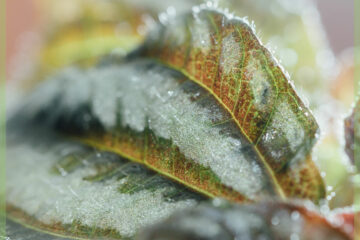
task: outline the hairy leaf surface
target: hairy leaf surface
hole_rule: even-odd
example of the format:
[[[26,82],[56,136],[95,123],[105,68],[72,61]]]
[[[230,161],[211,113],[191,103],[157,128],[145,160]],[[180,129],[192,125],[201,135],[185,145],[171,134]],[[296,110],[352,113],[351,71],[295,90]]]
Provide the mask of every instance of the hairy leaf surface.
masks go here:
[[[263,47],[249,26],[239,18],[232,18],[215,10],[195,9],[193,13],[171,19],[166,25],[161,25],[151,33],[146,43],[121,64],[106,62],[92,69],[83,70],[74,68],[65,70],[46,82],[30,97],[26,106],[17,118],[25,120],[30,118],[38,124],[47,124],[84,142],[102,149],[112,151],[131,159],[210,197],[220,196],[235,201],[255,201],[265,198],[306,198],[317,201],[324,196],[324,186],[316,167],[309,156],[316,138],[317,124],[309,111],[300,100],[293,89],[291,84],[269,52]]]

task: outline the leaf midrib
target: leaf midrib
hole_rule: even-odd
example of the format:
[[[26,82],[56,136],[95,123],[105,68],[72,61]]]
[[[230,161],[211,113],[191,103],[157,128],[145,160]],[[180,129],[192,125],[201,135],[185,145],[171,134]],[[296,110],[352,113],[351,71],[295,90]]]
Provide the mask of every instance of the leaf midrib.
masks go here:
[[[253,143],[250,138],[245,132],[245,131],[240,124],[234,115],[230,110],[222,101],[219,96],[218,96],[214,93],[212,89],[211,89],[201,82],[197,80],[189,74],[188,74],[186,70],[177,67],[167,62],[162,61],[156,58],[149,58],[152,60],[182,73],[185,77],[199,85],[212,95],[216,100],[230,115],[238,127],[241,133],[246,139],[249,143]],[[265,158],[257,147],[257,145],[253,145],[253,148],[263,164],[270,178],[276,192],[281,199],[286,199],[286,195],[283,191],[275,175],[275,173],[265,159]]]

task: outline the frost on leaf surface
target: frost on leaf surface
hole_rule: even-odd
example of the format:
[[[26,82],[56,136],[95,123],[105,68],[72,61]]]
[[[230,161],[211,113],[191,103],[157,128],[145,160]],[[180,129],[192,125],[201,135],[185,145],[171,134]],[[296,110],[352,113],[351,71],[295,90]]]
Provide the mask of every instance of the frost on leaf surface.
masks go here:
[[[220,239],[224,240],[237,239],[259,239],[274,240],[297,239],[310,239],[325,240],[329,239],[338,240],[349,240],[351,238],[339,228],[334,227],[323,217],[317,213],[307,209],[304,206],[281,203],[264,202],[252,205],[237,205],[224,203],[218,199],[214,199],[213,204],[201,204],[194,208],[179,212],[162,222],[149,227],[140,234],[139,240],[172,239],[185,240],[196,239],[213,240]]]
[[[262,46],[250,27],[239,18],[231,18],[220,12],[205,9],[169,20],[170,29],[160,24],[141,47],[121,63],[105,63],[91,69],[67,68],[49,79],[34,92],[16,118],[41,124],[76,138],[87,144],[125,156],[191,188],[210,197],[220,196],[234,201],[257,201],[264,198],[306,198],[317,202],[324,194],[323,182],[309,155],[315,140],[317,125],[311,114],[297,96],[290,83],[268,51]],[[186,36],[182,41],[174,41],[179,31]]]
[[[159,25],[154,34],[149,36],[144,45],[132,57],[147,57],[155,59],[183,73],[188,77],[202,86],[218,100],[231,115],[247,139],[255,144],[260,154],[264,156],[272,169],[279,172],[289,163],[299,160],[304,159],[304,155],[308,154],[315,142],[318,129],[317,123],[309,111],[301,101],[294,90],[292,84],[271,54],[261,43],[249,25],[240,18],[229,16],[215,10],[197,9],[184,17],[186,21],[175,21],[180,25],[178,29],[187,29],[182,34],[186,36],[187,42],[180,44],[169,33],[168,24]],[[203,30],[208,28],[210,41],[204,41],[202,46],[197,45],[199,33],[192,28],[200,23],[204,24]],[[268,139],[274,139],[274,145],[268,145]],[[285,109],[287,111],[281,116],[277,116]],[[281,154],[276,154],[280,149],[284,149]]]
[[[148,170],[139,164],[128,161],[112,153],[96,150],[74,142],[61,139],[52,132],[30,126],[26,126],[31,130],[10,128],[11,132],[8,137],[7,159],[7,215],[11,218],[39,229],[62,235],[99,239],[98,237],[109,239],[126,239],[134,236],[140,228],[163,219],[177,210],[181,210],[196,205],[203,198],[153,172]]]

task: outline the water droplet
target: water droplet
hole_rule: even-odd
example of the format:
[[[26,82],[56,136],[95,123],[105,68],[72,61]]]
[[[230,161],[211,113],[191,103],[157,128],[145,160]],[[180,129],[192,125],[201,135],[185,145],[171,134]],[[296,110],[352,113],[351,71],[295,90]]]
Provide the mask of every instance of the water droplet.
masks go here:
[[[166,11],[169,16],[175,16],[176,14],[176,10],[173,6],[169,6],[171,7],[168,7]]]
[[[298,220],[300,217],[300,213],[297,211],[293,211],[291,214],[291,219],[294,221]]]
[[[200,8],[198,6],[194,6],[192,9],[193,12],[195,13],[199,13],[200,12]]]
[[[298,234],[296,233],[292,233],[290,237],[290,240],[300,240],[300,238]]]
[[[280,219],[276,216],[272,218],[271,221],[272,225],[276,226],[277,225],[280,223]]]
[[[327,204],[323,204],[322,206],[321,204],[320,211],[320,212],[326,215],[330,210],[329,206]]]
[[[218,207],[222,205],[223,203],[224,205],[224,201],[223,200],[219,198],[215,198],[214,200],[213,198],[212,204],[216,207]]]
[[[160,13],[158,17],[160,22],[163,24],[166,24],[168,20],[168,15],[165,13]]]

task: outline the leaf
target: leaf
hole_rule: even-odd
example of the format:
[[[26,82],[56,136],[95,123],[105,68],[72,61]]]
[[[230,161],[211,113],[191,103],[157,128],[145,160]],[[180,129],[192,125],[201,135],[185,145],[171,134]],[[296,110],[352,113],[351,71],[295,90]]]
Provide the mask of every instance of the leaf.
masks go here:
[[[43,18],[42,21],[46,24],[46,28],[41,36],[44,45],[36,52],[38,60],[35,66],[36,72],[26,84],[31,87],[37,82],[44,80],[45,77],[67,66],[74,64],[84,67],[92,67],[100,58],[113,52],[124,55],[135,47],[142,41],[143,37],[136,30],[142,23],[142,11],[129,6],[122,1],[86,1],[78,0],[69,2],[63,1],[45,1],[41,0],[38,2],[40,10],[39,15]],[[69,8],[74,9],[63,16],[58,15],[64,10]]]
[[[101,149],[114,152],[150,168],[209,197],[220,197],[239,202],[260,200],[266,198],[307,198],[316,202],[323,197],[325,192],[322,180],[316,167],[311,160],[310,151],[316,140],[317,124],[309,111],[300,100],[293,89],[291,84],[269,52],[261,44],[249,26],[239,18],[231,18],[218,11],[203,9],[173,19],[165,25],[160,25],[149,37],[146,43],[121,64],[104,63],[93,69],[83,70],[72,68],[63,71],[41,86],[29,99],[28,103],[15,119],[22,120],[31,119],[38,124],[46,124],[83,142]]]
[[[261,34],[261,39],[270,50],[275,49],[274,53],[279,59],[284,67],[291,75],[291,79],[300,90],[307,96],[310,104],[310,108],[314,110],[322,106],[320,99],[330,91],[331,83],[329,74],[333,71],[334,65],[331,59],[334,59],[334,55],[329,46],[328,40],[323,31],[324,27],[318,17],[319,13],[315,3],[311,1],[301,0],[296,2],[290,1],[275,0],[266,2],[266,7],[264,7],[264,2],[259,0],[249,1],[227,0],[229,1],[219,1],[220,6],[228,9],[237,16],[248,16],[250,21],[254,21],[258,30]],[[329,67],[324,64],[318,65],[316,57],[325,52],[329,61]],[[317,38],[309,37],[309,32],[317,32]],[[312,11],[304,14],[305,9],[312,9]],[[276,9],[276,11],[272,11],[268,9]]]
[[[353,109],[352,114],[345,119],[345,137],[346,143],[345,150],[350,159],[352,163],[352,164],[356,165],[357,169],[360,169],[359,163],[360,165],[360,163],[355,161],[355,156],[360,156],[359,154],[360,154],[358,145],[360,141],[360,129],[359,131],[360,123],[360,119],[358,115],[360,111],[360,102],[358,101],[355,105]]]
[[[142,227],[164,219],[175,211],[194,206],[205,198],[175,183],[136,163],[131,162],[114,154],[97,150],[62,138],[50,131],[35,127],[18,126],[18,129],[10,128],[7,140],[7,217],[11,219],[6,232],[11,239],[54,239],[45,233],[71,238],[102,239],[132,239],[137,231]],[[30,226],[32,230],[14,226],[13,222]]]
[[[194,7],[194,12],[189,14],[185,17],[172,20],[161,25],[148,37],[147,41],[132,57],[151,57],[181,72],[190,79],[200,85],[214,96],[221,105],[227,110],[242,133],[254,147],[268,171],[276,179],[276,173],[287,167],[292,162],[305,159],[315,142],[318,128],[315,120],[296,94],[290,82],[268,50],[261,44],[251,28],[241,19],[214,11]]]
[[[281,170],[288,162],[300,159],[309,152],[315,141],[315,135],[318,130],[316,122],[294,91],[292,85],[268,50],[262,46],[251,28],[241,18],[231,18],[214,10],[203,10],[199,9],[181,19],[175,20],[160,26],[149,38],[139,52],[140,56],[154,58],[182,72],[192,80],[202,86],[218,100],[232,116],[243,133],[253,143],[259,146],[259,153],[269,160],[270,164],[274,170]],[[293,138],[275,135],[279,127],[274,125],[286,125],[282,120],[287,118],[290,130],[284,127],[283,134],[299,134]],[[281,146],[286,149],[279,151],[279,142],[272,143],[268,141],[277,137],[284,142]],[[292,131],[297,123],[299,128],[297,132],[286,133],[286,129]],[[278,116],[280,123],[274,122]]]
[[[196,239],[209,240],[221,239],[225,240],[229,239],[265,239],[269,240],[302,239],[310,239],[325,240],[330,239],[343,240],[351,238],[339,228],[333,226],[323,217],[316,212],[299,205],[285,203],[267,202],[251,205],[238,205],[218,202],[220,201],[215,199],[214,204],[201,204],[195,208],[180,212],[175,214],[166,220],[145,229],[139,236],[139,240],[167,239],[186,240]]]
[[[351,239],[358,239],[359,235],[356,225],[357,220],[360,216],[360,212],[356,211],[356,207],[352,205],[352,207],[336,209],[333,212],[330,217],[330,220],[336,223],[340,223],[340,228],[351,236]],[[354,235],[357,234],[356,236]]]

